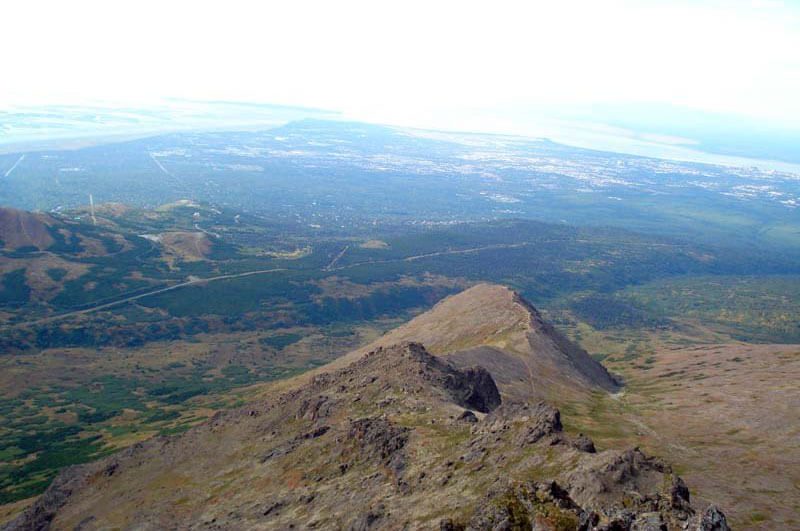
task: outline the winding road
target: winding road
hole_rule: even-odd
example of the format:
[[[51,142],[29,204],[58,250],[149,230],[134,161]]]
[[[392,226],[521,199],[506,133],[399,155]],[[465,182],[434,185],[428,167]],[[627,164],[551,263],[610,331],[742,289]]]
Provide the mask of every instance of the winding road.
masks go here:
[[[47,323],[78,315],[91,313],[151,296],[185,287],[195,285],[226,279],[240,278],[254,275],[285,271],[285,268],[276,268],[274,269],[251,271],[242,273],[222,275],[213,277],[203,278],[197,278],[169,286],[144,293],[119,299],[111,302],[101,304],[80,310],[72,311],[41,319],[12,324],[9,328],[14,328]]]
[[[522,242],[524,243],[506,244],[497,244],[474,248],[440,251],[401,258],[359,262],[337,267],[332,267],[341,257],[347,249],[346,247],[328,266],[323,269],[325,271],[339,271],[364,265],[392,263],[393,262],[411,262],[432,257],[448,255],[468,254],[497,249],[506,249],[526,247],[535,243],[533,242]]]
[[[52,316],[34,320],[17,323],[8,326],[7,328],[16,328],[53,322],[73,316],[91,313],[159,294],[179,289],[184,287],[228,279],[240,278],[255,275],[286,271],[286,268],[275,268],[204,278],[192,278],[186,281],[139,294],[128,296],[109,302],[101,303],[91,307],[67,312]],[[525,242],[521,243],[489,245],[475,248],[441,251],[387,260],[359,262],[337,267],[333,267],[349,248],[349,244],[326,266],[321,271],[339,271],[364,265],[376,265],[394,262],[411,262],[427,258],[446,255],[469,254],[488,250],[516,248],[532,245],[534,242]]]

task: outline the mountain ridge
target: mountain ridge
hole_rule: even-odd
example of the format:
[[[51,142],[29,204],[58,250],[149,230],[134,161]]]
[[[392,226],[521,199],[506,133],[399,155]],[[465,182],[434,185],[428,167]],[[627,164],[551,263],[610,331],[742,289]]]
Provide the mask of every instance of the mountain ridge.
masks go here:
[[[4,530],[120,527],[143,529],[184,528],[228,529],[235,528],[262,529],[301,527],[349,529],[406,528],[472,529],[659,529],[727,529],[724,516],[714,506],[701,513],[691,506],[688,488],[661,459],[647,457],[637,449],[597,452],[589,439],[564,434],[558,410],[542,402],[502,402],[494,382],[484,369],[461,370],[414,342],[374,350],[344,368],[316,376],[298,389],[218,415],[180,436],[155,438],[102,460],[62,472],[45,495]]]
[[[511,288],[492,283],[479,283],[463,291],[441,300],[429,310],[397,328],[370,344],[344,356],[315,372],[323,371],[328,367],[341,367],[374,349],[408,341],[420,342],[432,353],[446,357],[459,367],[479,363],[496,365],[493,378],[510,394],[515,387],[514,393],[524,398],[532,388],[536,398],[544,399],[568,389],[576,392],[589,387],[604,391],[615,391],[620,385],[607,370],[584,350],[571,342],[544,320],[536,308]],[[525,370],[521,381],[514,369]],[[482,349],[494,349],[490,353]]]
[[[389,527],[457,529],[693,529],[707,531],[728,529],[724,515],[714,506],[701,513],[691,505],[688,488],[664,461],[644,455],[638,448],[598,451],[589,437],[564,433],[559,410],[540,400],[537,367],[565,371],[562,378],[547,374],[550,392],[580,382],[596,391],[602,388],[576,367],[588,354],[560,338],[532,307],[509,288],[481,283],[436,305],[433,309],[392,332],[371,345],[354,352],[313,373],[299,377],[242,407],[220,413],[179,436],[154,438],[99,461],[67,469],[61,473],[42,497],[3,529],[198,528],[210,529],[307,527],[363,530]],[[522,363],[531,379],[520,386],[501,371],[496,383],[491,362],[486,368],[469,361],[494,361]],[[422,343],[399,340],[416,332],[432,344],[430,353]],[[471,349],[484,349],[483,357],[463,355]],[[458,337],[467,329],[474,331],[472,337]]]

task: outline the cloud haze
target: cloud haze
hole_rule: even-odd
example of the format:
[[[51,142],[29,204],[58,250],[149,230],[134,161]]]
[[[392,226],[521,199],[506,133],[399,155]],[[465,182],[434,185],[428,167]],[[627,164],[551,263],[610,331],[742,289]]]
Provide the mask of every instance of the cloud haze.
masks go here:
[[[334,108],[374,120],[395,121],[466,108],[529,109],[557,105],[652,102],[747,115],[796,124],[800,118],[800,19],[797,6],[770,1],[732,2],[606,2],[312,2],[52,1],[35,0],[4,5],[4,29],[0,36],[4,81],[0,90],[0,103],[94,100],[143,101],[167,96],[271,102]]]

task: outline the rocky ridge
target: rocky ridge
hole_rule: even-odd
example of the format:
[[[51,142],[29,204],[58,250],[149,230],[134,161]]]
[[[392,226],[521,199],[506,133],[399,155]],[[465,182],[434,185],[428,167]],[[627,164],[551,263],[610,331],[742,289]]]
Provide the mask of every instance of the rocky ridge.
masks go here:
[[[318,375],[300,387],[233,411],[219,413],[207,422],[179,436],[149,440],[103,460],[65,470],[38,501],[5,529],[284,529],[295,528],[344,529],[545,529],[624,530],[689,529],[706,531],[727,529],[724,515],[712,506],[701,513],[691,505],[688,488],[666,463],[636,450],[598,452],[588,437],[565,434],[558,410],[543,402],[506,400],[486,368],[459,368],[414,342],[374,350],[343,368]]]
[[[392,331],[370,345],[346,355],[319,371],[327,370],[331,367],[342,367],[375,349],[405,342],[420,342],[434,355],[445,357],[458,367],[480,365],[489,370],[504,395],[520,400],[551,400],[556,397],[595,390],[612,392],[620,386],[601,364],[543,320],[539,312],[516,292],[505,286],[482,283],[442,300],[431,309]]]

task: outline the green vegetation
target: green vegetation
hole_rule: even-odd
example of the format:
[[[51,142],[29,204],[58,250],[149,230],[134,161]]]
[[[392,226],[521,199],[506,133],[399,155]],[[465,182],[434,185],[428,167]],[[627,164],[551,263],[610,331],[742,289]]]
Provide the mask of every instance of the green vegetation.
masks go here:
[[[617,296],[602,294],[591,294],[577,298],[569,306],[576,316],[589,324],[596,329],[604,330],[614,328],[650,328],[668,325],[668,320],[656,318],[636,301]]]
[[[281,349],[298,341],[303,337],[299,334],[293,334],[279,334],[272,336],[260,338],[260,343],[274,348]]]
[[[66,269],[60,268],[51,268],[46,271],[49,277],[53,280],[57,282],[61,281],[65,277],[68,272]]]
[[[2,281],[2,290],[0,290],[0,307],[5,306],[18,307],[23,305],[29,301],[31,291],[25,280],[25,269],[19,269],[4,275]]]
[[[190,403],[193,398],[203,395],[223,396],[232,389],[258,382],[284,378],[296,374],[301,370],[294,367],[266,366],[253,369],[239,365],[226,365],[221,370],[221,376],[213,376],[213,367],[172,363],[146,376],[125,378],[111,375],[104,375],[92,378],[86,383],[64,384],[48,388],[33,387],[2,403],[0,410],[0,498],[0,504],[16,501],[39,493],[62,467],[95,459],[115,449],[109,444],[113,438],[139,433],[145,436],[157,433],[174,434],[189,428],[204,417],[186,417],[181,413],[192,411],[195,406]]]
[[[628,288],[622,292],[624,296],[644,307],[649,314],[669,318],[689,318],[708,324],[715,324],[730,329],[733,337],[740,340],[755,341],[800,342],[800,276],[699,276],[682,278],[664,279],[638,286]]]

